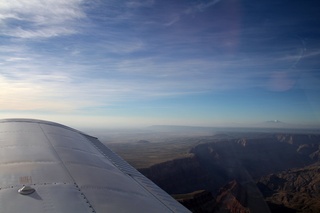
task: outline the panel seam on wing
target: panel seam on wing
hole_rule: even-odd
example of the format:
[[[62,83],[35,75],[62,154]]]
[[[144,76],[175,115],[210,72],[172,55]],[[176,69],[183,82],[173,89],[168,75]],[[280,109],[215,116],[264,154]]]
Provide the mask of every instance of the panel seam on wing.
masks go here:
[[[184,212],[182,207],[181,207],[177,204],[173,202],[169,202],[168,199],[173,198],[166,194],[165,193],[161,188],[157,186],[150,180],[143,176],[140,172],[135,169],[129,164],[126,162],[118,155],[105,146],[104,148],[108,150],[108,154],[112,155],[113,156],[109,156],[102,150],[92,141],[88,138],[87,138],[90,143],[105,157],[121,171],[128,175],[129,176],[141,187],[147,192],[151,195],[170,211],[175,212],[181,210],[181,212]],[[152,187],[149,186],[151,189],[139,180],[140,178],[148,181]],[[152,190],[153,188],[157,190],[160,190],[161,193],[154,194]],[[95,138],[94,139],[99,143],[103,144]],[[123,166],[129,167],[127,168],[129,169],[124,169]],[[128,171],[128,170],[132,171],[132,173]],[[120,165],[118,164],[122,164],[122,166]]]
[[[86,202],[92,210],[92,212],[96,212],[92,205],[86,197],[84,193],[81,190],[77,184],[75,180],[66,166],[64,161],[61,158],[59,154],[52,143],[51,142],[49,138],[46,133],[42,127],[42,125],[46,125],[47,124],[38,123],[39,126],[46,138],[48,143],[50,144],[53,150],[56,154],[62,164],[64,168],[67,172],[69,176],[73,181],[74,184],[78,190],[84,198],[86,201]],[[66,129],[70,130],[69,129],[69,128],[67,128]],[[71,130],[69,131],[73,130],[71,128],[70,127]],[[60,128],[62,128],[61,126]],[[80,131],[79,133],[81,133]]]

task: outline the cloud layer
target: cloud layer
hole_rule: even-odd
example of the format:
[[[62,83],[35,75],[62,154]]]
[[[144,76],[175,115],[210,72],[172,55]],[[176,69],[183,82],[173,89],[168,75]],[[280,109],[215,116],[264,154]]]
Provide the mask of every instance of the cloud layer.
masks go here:
[[[49,0],[45,1],[37,0],[5,0],[0,3],[0,22],[1,28],[0,32],[2,35],[19,38],[43,38],[54,37],[64,35],[68,35],[76,33],[75,24],[81,19],[85,18],[85,14],[82,10],[81,5],[84,1],[80,0],[72,0],[68,1],[60,0]]]
[[[93,114],[97,111],[107,114],[110,107],[121,106],[128,109],[133,102],[152,103],[156,100],[207,95],[215,99],[217,94],[232,94],[236,97],[243,91],[264,91],[284,94],[303,89],[310,91],[318,90],[319,86],[301,80],[301,76],[310,76],[303,79],[312,79],[319,68],[319,31],[317,27],[319,16],[317,12],[310,9],[316,6],[307,4],[303,6],[287,2],[263,1],[259,4],[248,1],[239,2],[228,0],[175,1],[143,0],[118,1],[52,0],[6,0],[0,2],[0,110],[16,112],[21,111],[32,111]],[[216,110],[224,111],[223,99],[220,104],[215,102]],[[209,101],[197,103],[200,108]],[[190,105],[194,104],[190,97]],[[243,104],[251,100],[243,100]],[[232,111],[239,111],[236,107]],[[260,97],[256,95],[253,99]]]

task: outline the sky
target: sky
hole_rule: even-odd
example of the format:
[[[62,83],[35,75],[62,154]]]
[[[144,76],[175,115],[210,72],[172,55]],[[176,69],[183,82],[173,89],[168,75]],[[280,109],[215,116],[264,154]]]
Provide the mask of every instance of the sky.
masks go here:
[[[299,0],[264,0],[258,1],[242,0],[69,0],[0,0],[0,118],[31,118],[49,120],[77,127],[97,127],[166,125],[217,126],[251,126],[272,120],[277,120],[292,125],[301,125],[305,127],[320,127],[320,5],[318,0],[303,1]]]

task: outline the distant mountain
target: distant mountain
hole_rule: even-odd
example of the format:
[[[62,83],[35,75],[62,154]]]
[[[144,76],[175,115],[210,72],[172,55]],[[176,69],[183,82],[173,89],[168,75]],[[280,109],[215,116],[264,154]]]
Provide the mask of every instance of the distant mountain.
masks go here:
[[[279,124],[287,124],[283,122],[278,120],[269,120],[271,121],[266,121],[266,123]]]
[[[271,120],[267,121],[258,123],[246,126],[242,126],[238,125],[237,126],[221,127],[213,127],[191,126],[165,125],[155,125],[148,127],[148,130],[159,132],[172,133],[182,133],[186,135],[198,134],[207,135],[235,132],[242,132],[246,133],[251,132],[279,132],[284,133],[282,132],[293,133],[315,133],[320,134],[320,128],[316,128],[312,126],[302,125],[291,124],[278,120]]]
[[[265,122],[257,123],[254,126],[254,127],[259,128],[278,129],[289,130],[292,132],[298,131],[300,133],[308,131],[309,132],[319,133],[319,128],[318,128],[315,126],[303,124],[297,124],[289,123],[278,120],[270,120]]]
[[[257,123],[255,126],[259,128],[293,128],[296,126],[294,125],[283,122],[279,120],[268,120],[270,121],[260,122],[262,123]]]
[[[217,128],[211,127],[193,126],[188,126],[170,125],[154,125],[147,128],[149,129],[158,131],[171,132],[207,132],[212,132]]]

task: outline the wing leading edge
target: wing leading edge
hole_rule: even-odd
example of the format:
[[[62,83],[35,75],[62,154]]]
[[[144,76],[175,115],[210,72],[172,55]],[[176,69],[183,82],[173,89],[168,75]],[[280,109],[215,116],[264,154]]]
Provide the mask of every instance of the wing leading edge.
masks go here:
[[[26,119],[8,119],[0,121],[0,212],[77,212],[81,213],[94,212],[189,212],[188,210],[122,159],[103,144],[96,138],[85,134],[69,127],[46,121]],[[22,190],[22,186],[28,186]]]

